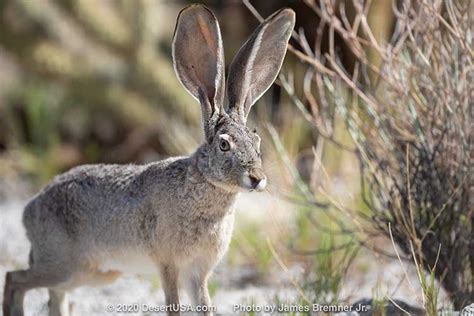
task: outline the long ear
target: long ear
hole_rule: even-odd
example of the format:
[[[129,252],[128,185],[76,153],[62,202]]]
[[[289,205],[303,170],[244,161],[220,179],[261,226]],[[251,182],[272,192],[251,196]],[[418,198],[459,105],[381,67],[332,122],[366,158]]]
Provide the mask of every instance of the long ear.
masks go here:
[[[279,10],[263,21],[239,51],[230,66],[228,81],[228,95],[229,113],[236,114],[245,124],[251,106],[259,99],[275,80],[281,68],[286,51],[288,42],[295,24],[295,14],[293,10],[287,8]]]
[[[225,93],[224,86],[224,58],[222,41],[218,21],[212,12],[204,6],[200,5],[192,5],[185,8],[179,13],[175,30],[172,51],[175,71],[179,79],[188,92],[193,96],[201,103],[203,124],[207,142],[211,142],[215,132],[214,128],[222,106]]]

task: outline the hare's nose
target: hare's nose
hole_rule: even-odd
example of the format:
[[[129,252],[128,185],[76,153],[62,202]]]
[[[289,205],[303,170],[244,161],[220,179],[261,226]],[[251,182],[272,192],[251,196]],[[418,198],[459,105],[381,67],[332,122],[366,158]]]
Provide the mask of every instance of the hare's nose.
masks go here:
[[[267,179],[265,175],[262,174],[261,176],[250,174],[249,176],[252,188],[258,191],[261,191],[265,189],[267,183]]]

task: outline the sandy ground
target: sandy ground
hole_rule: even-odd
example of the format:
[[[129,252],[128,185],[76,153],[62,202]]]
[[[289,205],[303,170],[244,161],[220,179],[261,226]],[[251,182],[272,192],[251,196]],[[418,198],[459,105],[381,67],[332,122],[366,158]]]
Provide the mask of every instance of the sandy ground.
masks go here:
[[[118,304],[138,304],[142,308],[144,304],[148,306],[155,306],[164,304],[164,296],[157,280],[156,276],[144,276],[126,275],[111,285],[100,288],[85,287],[77,289],[69,294],[69,298],[72,305],[73,315],[118,315],[116,308]],[[346,298],[349,303],[362,298],[387,295],[392,298],[397,298],[414,305],[420,305],[421,299],[420,292],[414,269],[407,267],[412,285],[403,280],[405,274],[399,263],[395,261],[389,262],[372,258],[369,263],[364,262],[365,272],[356,271],[350,272],[340,295]],[[274,301],[277,294],[280,298],[291,300],[297,300],[297,293],[288,280],[289,276],[281,271],[275,275],[274,281],[270,284],[260,285],[245,284],[238,287],[232,285],[241,284],[238,279],[242,272],[233,270],[227,265],[225,258],[215,271],[213,279],[219,286],[213,297],[213,301],[217,309],[217,314],[232,314],[234,304],[247,304],[251,303],[263,305]],[[8,271],[27,267],[27,261],[29,250],[29,243],[26,237],[21,221],[22,209],[25,202],[16,200],[0,203],[0,297],[3,297],[4,275]],[[270,210],[276,218],[287,220],[288,215],[284,203],[261,195],[250,194],[241,196],[237,209],[243,209],[238,215],[251,218],[255,221],[265,224],[268,213],[257,211],[263,209]],[[43,289],[36,289],[28,292],[25,298],[25,309],[26,315],[47,315],[47,291]],[[112,313],[107,310],[109,305],[113,307]],[[189,303],[184,295],[183,303]],[[295,269],[296,276],[299,270]]]

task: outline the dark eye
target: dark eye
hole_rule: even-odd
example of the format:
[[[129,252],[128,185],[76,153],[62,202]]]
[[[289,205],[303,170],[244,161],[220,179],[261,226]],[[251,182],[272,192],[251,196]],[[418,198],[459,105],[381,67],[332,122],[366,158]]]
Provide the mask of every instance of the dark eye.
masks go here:
[[[224,152],[230,150],[230,145],[228,141],[224,139],[221,139],[219,145],[220,150]]]

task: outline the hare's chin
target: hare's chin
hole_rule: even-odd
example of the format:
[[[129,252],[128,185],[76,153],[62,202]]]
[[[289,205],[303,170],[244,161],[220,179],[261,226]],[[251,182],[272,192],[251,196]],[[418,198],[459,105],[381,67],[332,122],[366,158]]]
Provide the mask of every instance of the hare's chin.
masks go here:
[[[213,185],[228,192],[235,193],[245,192],[249,190],[251,190],[245,187],[236,186],[227,184],[227,183],[211,180],[209,180]]]

